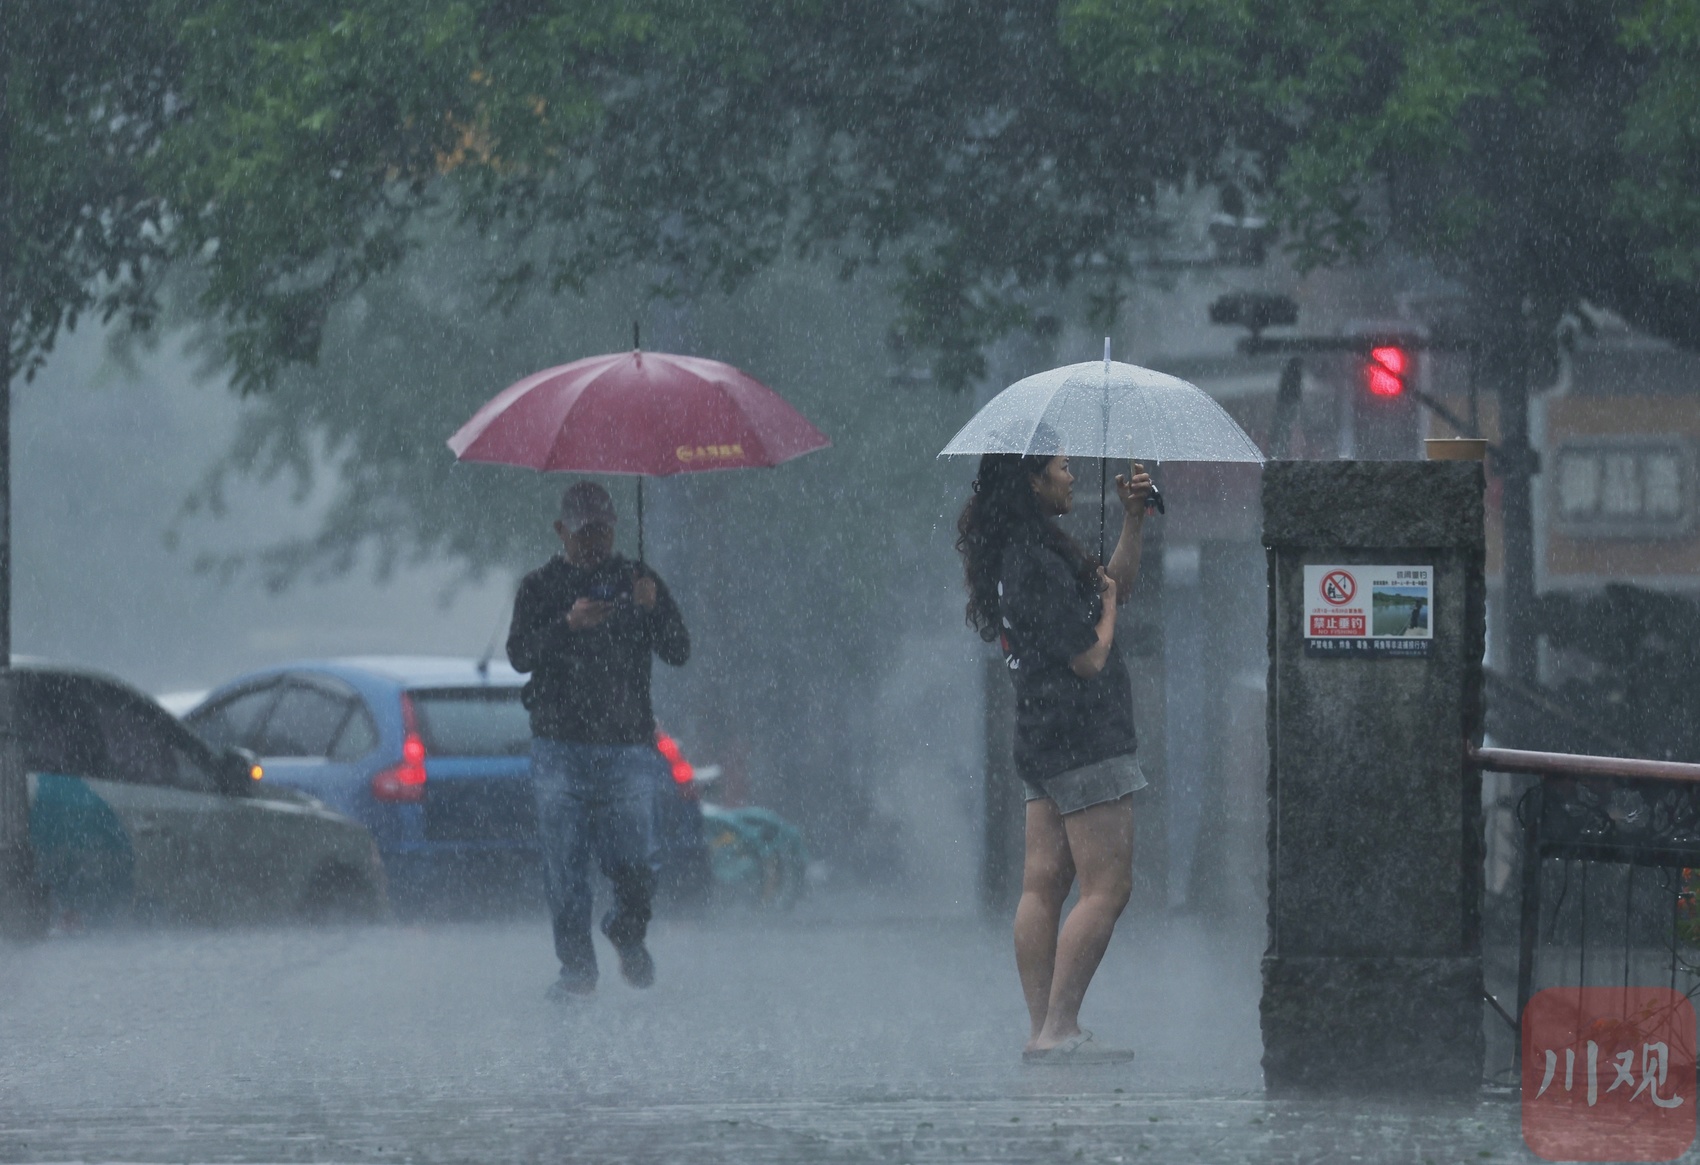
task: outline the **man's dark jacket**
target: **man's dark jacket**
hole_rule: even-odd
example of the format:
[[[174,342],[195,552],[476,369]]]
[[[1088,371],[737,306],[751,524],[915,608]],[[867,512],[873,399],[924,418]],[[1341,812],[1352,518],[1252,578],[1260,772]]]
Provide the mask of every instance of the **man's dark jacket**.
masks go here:
[[[689,635],[665,585],[650,571],[616,554],[594,568],[575,566],[560,555],[525,577],[518,590],[506,651],[515,670],[532,675],[523,692],[534,736],[588,744],[637,744],[653,742],[655,727],[651,701],[651,651],[673,667],[685,664],[690,652]],[[597,627],[569,629],[566,616],[576,601],[593,593],[621,592],[611,616]],[[630,597],[633,572],[656,580],[658,600],[650,611],[636,605]]]

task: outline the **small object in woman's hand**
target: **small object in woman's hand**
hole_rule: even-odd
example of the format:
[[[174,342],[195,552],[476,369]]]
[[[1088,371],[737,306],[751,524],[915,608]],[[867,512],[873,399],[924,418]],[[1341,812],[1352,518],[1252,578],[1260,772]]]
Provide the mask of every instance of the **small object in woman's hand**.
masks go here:
[[[1164,503],[1160,493],[1139,462],[1130,462],[1128,474],[1118,475],[1115,480],[1119,497],[1131,516],[1135,511],[1135,503],[1139,503],[1139,513],[1148,513],[1153,510],[1164,513]]]

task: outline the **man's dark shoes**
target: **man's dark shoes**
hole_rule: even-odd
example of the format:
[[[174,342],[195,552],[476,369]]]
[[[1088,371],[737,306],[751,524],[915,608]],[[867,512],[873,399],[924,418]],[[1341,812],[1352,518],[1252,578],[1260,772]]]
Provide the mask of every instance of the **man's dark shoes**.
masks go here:
[[[586,978],[580,975],[569,975],[564,972],[549,986],[545,997],[552,1002],[567,1002],[594,996],[596,985],[595,977]]]
[[[547,998],[553,1002],[567,1002],[594,996],[598,975],[594,953],[589,947],[587,935],[586,949],[577,957],[562,962],[558,977],[547,991]]]
[[[655,973],[653,960],[642,939],[630,944],[622,945],[610,933],[613,914],[602,917],[600,929],[614,946],[619,959],[622,976],[631,987],[643,989],[653,986]]]
[[[653,960],[644,943],[640,941],[634,945],[617,949],[623,978],[634,988],[645,989],[653,986],[655,973]]]

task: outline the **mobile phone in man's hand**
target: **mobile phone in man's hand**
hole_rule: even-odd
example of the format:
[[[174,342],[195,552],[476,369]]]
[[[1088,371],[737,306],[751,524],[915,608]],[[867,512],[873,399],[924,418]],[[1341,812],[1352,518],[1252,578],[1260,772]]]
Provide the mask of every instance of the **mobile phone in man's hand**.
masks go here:
[[[613,602],[631,596],[631,581],[629,577],[616,576],[593,581],[587,591],[588,597],[599,602]]]

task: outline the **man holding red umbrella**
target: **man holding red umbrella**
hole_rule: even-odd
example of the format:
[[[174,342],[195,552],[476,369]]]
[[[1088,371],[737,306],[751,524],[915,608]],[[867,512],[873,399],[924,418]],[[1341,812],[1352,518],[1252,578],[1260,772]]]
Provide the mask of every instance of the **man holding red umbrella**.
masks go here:
[[[584,480],[566,490],[555,526],[564,552],[524,578],[517,593],[506,653],[517,672],[531,674],[522,696],[530,715],[540,843],[560,974],[549,995],[560,1000],[593,993],[599,975],[591,933],[592,892],[589,865],[592,855],[613,885],[614,903],[600,927],[618,954],[623,978],[636,988],[652,985],[655,967],[645,944],[654,884],[653,798],[666,763],[654,746],[655,721],[650,692],[652,654],[674,667],[686,663],[691,648],[685,624],[665,585],[651,569],[614,553],[615,510],[606,490]]]
[[[591,849],[615,883],[616,907],[603,922],[628,982],[648,987],[654,969],[644,942],[653,873],[633,856],[649,845],[648,805],[655,782],[638,771],[663,763],[653,744],[649,689],[651,652],[673,666],[684,664],[690,648],[683,622],[660,580],[643,565],[644,477],[775,466],[831,444],[828,438],[770,389],[733,366],[709,359],[641,350],[635,322],[632,348],[541,370],[509,386],[486,403],[447,442],[459,460],[529,467],[539,471],[637,475],[637,565],[612,554],[613,508],[606,491],[588,482],[569,488],[557,526],[566,554],[526,578],[519,592],[507,652],[516,670],[534,674],[525,692],[532,719],[542,846],[563,977],[550,991],[557,998],[590,992],[597,978],[589,927],[588,859]]]

